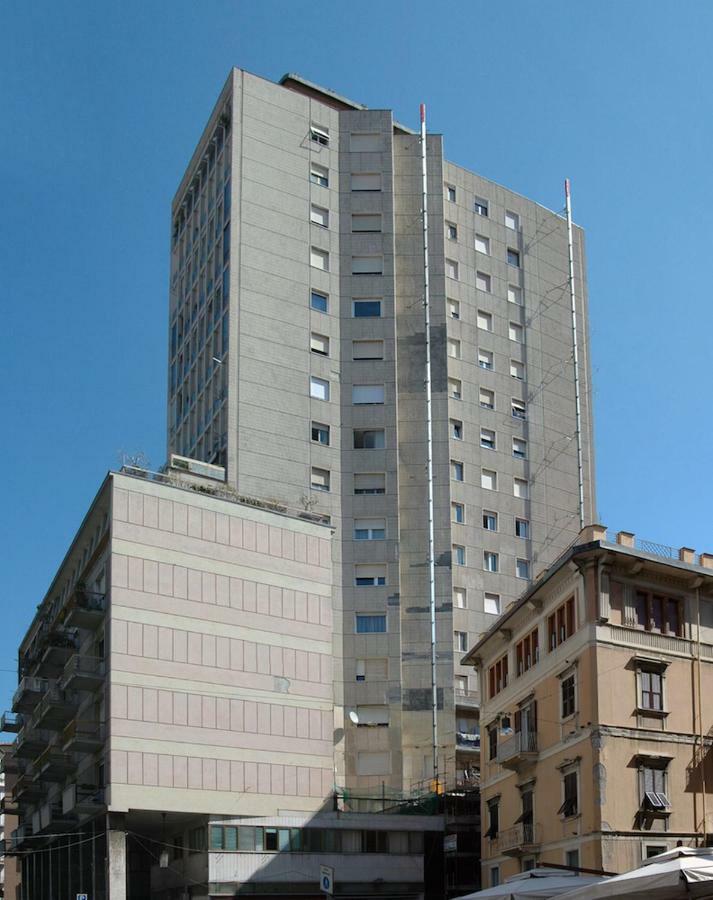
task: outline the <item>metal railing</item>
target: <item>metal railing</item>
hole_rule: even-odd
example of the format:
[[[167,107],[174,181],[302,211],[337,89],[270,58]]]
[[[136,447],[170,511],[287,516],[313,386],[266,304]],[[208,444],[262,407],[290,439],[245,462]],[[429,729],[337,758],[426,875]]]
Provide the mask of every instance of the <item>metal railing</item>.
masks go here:
[[[517,850],[536,843],[536,826],[532,823],[520,823],[497,833],[497,837],[493,841],[493,849],[502,852]]]
[[[48,684],[47,679],[31,676],[22,677],[16,690],[13,695],[12,703],[15,707],[19,702],[23,694],[28,693],[43,693],[47,690]]]
[[[480,734],[475,734],[467,732],[462,732],[456,731],[456,745],[458,748],[472,750],[479,750],[481,742]]]
[[[455,702],[456,706],[461,705],[471,707],[478,707],[480,704],[480,696],[479,692],[465,689],[455,689]]]
[[[537,736],[536,732],[517,732],[509,738],[499,743],[497,754],[497,762],[502,763],[515,758],[521,754],[526,753],[537,753]]]
[[[632,536],[633,548],[642,552],[668,559],[680,560],[680,548],[662,544],[638,537],[639,536]],[[606,533],[606,538],[609,543],[620,543],[617,539],[618,532],[608,529]],[[628,546],[628,544],[619,544],[622,546]]]

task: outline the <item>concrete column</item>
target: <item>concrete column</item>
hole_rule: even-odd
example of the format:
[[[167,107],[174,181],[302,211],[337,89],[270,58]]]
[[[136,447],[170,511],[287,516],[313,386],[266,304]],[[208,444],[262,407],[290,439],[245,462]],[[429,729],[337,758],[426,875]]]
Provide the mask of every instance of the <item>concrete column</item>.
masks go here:
[[[123,816],[114,816],[110,814],[107,818],[107,900],[127,900],[127,864],[126,837]]]

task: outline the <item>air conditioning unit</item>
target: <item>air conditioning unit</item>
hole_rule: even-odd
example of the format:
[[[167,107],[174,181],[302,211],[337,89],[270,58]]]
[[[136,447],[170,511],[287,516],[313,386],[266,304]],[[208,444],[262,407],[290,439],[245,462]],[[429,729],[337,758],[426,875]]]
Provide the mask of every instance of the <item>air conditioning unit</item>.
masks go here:
[[[170,454],[169,469],[190,474],[196,476],[221,482],[225,482],[226,473],[224,467],[185,457],[174,454]]]

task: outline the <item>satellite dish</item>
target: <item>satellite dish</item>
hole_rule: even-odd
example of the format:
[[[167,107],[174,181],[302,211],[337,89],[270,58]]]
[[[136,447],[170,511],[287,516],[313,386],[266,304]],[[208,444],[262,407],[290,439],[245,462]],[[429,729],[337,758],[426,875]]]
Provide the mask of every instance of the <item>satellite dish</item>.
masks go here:
[[[353,710],[352,710],[350,711],[349,712],[349,717],[352,723],[356,725],[359,724],[359,718],[357,713]]]

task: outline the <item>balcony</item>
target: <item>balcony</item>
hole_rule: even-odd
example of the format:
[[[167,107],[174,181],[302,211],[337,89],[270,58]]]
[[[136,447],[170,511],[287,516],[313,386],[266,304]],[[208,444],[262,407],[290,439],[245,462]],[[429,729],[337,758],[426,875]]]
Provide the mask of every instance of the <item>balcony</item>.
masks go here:
[[[455,704],[456,708],[461,708],[470,710],[475,709],[479,709],[480,705],[480,697],[478,692],[466,690],[455,690]]]
[[[103,620],[106,609],[106,594],[87,591],[82,588],[77,588],[69,601],[65,622],[69,627],[95,630]]]
[[[48,684],[46,679],[36,677],[26,676],[21,679],[17,688],[13,696],[12,707],[15,712],[25,713],[29,713],[33,711],[37,703],[41,698],[47,689]]]
[[[64,690],[80,690],[93,691],[103,684],[105,672],[104,660],[96,657],[83,656],[79,654],[73,654],[68,660],[58,683],[60,688]]]
[[[511,737],[499,743],[497,754],[497,762],[505,768],[516,769],[522,765],[536,761],[538,754],[536,732],[515,732]]]
[[[57,783],[64,780],[67,774],[74,769],[74,765],[70,757],[62,750],[58,744],[50,744],[35,761],[33,766],[35,781],[41,781],[45,783]]]
[[[75,714],[78,703],[76,695],[61,690],[56,686],[51,686],[38,705],[31,723],[36,727],[42,727],[56,731],[62,729]]]
[[[27,723],[19,733],[16,740],[14,755],[19,759],[34,759],[47,747],[53,734],[49,731],[33,728]]]
[[[62,807],[64,814],[71,813],[80,816],[95,814],[104,807],[104,789],[90,784],[71,784],[62,792]]]
[[[467,752],[480,753],[480,734],[475,734],[468,732],[464,732],[456,731],[456,747],[458,752]]]
[[[18,774],[20,767],[14,753],[5,752],[0,754],[0,774],[9,775]]]
[[[492,842],[493,850],[508,856],[517,856],[534,852],[537,846],[537,826],[531,823],[519,823],[506,830],[499,832],[497,836]]]
[[[76,824],[76,816],[70,813],[64,811],[62,801],[58,798],[42,805],[33,815],[33,833],[45,832],[49,834],[65,831],[68,828]]]
[[[17,713],[6,711],[0,718],[0,732],[18,733],[21,730],[23,722],[23,716]]]
[[[32,767],[28,767],[27,771],[17,779],[13,789],[15,798],[19,800],[22,796],[24,804],[30,802],[44,794],[44,788],[40,782],[34,779],[34,771]]]
[[[0,799],[0,815],[15,816],[19,815],[19,807],[16,800],[11,796],[5,793]]]
[[[62,749],[65,753],[75,752],[86,753],[92,753],[102,748],[104,741],[104,729],[98,722],[75,719],[67,725],[62,733],[60,741]]]
[[[25,842],[28,837],[32,836],[33,830],[29,824],[25,824],[12,831],[6,849],[8,853],[16,852]]]

